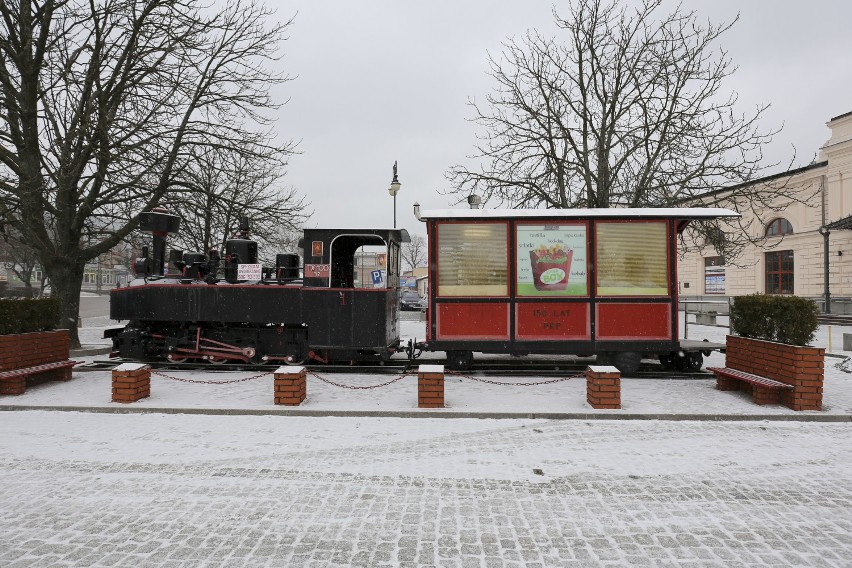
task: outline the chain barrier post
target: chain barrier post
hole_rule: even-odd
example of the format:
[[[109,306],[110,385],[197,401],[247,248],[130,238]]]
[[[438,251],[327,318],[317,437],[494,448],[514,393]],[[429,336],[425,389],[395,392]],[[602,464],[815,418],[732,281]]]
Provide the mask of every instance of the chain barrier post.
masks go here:
[[[615,366],[588,366],[586,371],[587,389],[587,401],[594,409],[621,409],[620,384],[621,373]]]
[[[281,366],[274,373],[274,404],[279,405],[298,406],[306,399],[307,372],[305,367],[301,366]]]
[[[444,365],[420,365],[418,369],[418,408],[442,408],[445,406],[444,397]]]
[[[150,396],[150,381],[151,369],[148,365],[136,363],[124,363],[112,370],[112,402],[129,403],[135,402],[143,398]]]

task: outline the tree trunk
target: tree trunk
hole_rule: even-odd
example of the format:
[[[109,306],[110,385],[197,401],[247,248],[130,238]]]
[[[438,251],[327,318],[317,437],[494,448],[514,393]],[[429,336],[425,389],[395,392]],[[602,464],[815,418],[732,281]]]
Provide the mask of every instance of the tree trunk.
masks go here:
[[[71,349],[80,348],[78,329],[80,298],[85,262],[77,261],[61,257],[53,257],[45,264],[44,268],[50,280],[52,292],[52,296],[58,299],[60,304],[59,318],[57,322],[57,329],[69,329],[70,345]]]

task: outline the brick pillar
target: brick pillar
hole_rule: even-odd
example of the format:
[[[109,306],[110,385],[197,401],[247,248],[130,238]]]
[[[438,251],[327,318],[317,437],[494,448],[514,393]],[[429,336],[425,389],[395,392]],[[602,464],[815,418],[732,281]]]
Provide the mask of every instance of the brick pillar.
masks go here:
[[[25,393],[26,389],[26,377],[22,376],[20,377],[8,378],[0,381],[0,395],[20,395]]]
[[[131,403],[146,397],[150,396],[150,367],[144,364],[130,363],[124,363],[115,368],[112,372],[112,402]]]
[[[594,409],[621,409],[620,384],[621,373],[617,368],[612,366],[588,366],[586,371],[587,387],[587,401]]]
[[[298,406],[306,399],[306,368],[302,366],[281,366],[274,372],[274,404],[279,405]]]
[[[787,391],[781,394],[781,402],[793,410],[798,411],[804,411],[808,410],[821,411],[822,405],[824,382],[824,348],[796,347],[795,352],[795,373],[789,380],[783,381],[794,385],[793,392]]]
[[[418,408],[442,408],[445,406],[444,399],[444,365],[420,365],[418,369]]]

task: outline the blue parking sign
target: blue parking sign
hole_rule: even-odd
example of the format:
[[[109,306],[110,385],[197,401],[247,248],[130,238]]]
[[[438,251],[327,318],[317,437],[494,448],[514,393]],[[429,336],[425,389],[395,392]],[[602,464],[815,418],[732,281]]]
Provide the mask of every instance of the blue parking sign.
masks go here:
[[[371,272],[372,281],[374,288],[381,287],[383,284],[383,276],[381,270],[375,270]]]

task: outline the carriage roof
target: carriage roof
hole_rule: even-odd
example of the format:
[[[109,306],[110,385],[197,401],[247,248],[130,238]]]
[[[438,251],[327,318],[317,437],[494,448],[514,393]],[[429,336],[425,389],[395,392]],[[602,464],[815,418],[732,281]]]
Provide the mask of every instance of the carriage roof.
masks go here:
[[[683,220],[708,219],[727,217],[740,217],[740,213],[724,208],[685,208],[604,208],[582,209],[447,209],[424,210],[420,212],[419,219],[424,220],[449,219],[481,220],[492,219],[631,219],[656,218],[670,218]]]

